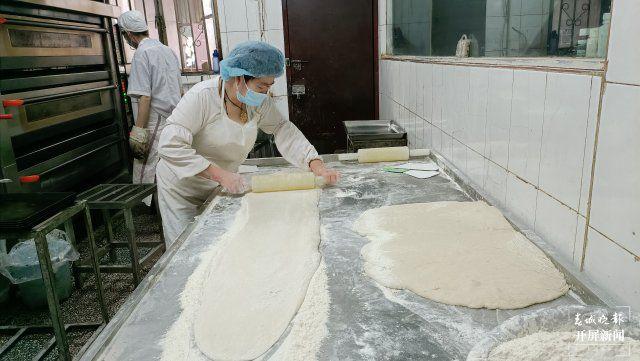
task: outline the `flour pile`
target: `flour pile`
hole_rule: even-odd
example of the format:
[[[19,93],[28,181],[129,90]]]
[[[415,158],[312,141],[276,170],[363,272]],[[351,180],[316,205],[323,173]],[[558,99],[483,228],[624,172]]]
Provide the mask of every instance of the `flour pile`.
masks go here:
[[[330,297],[327,288],[327,277],[325,263],[321,262],[319,267],[311,281],[304,301],[291,323],[291,328],[285,339],[272,356],[267,359],[270,361],[313,361],[317,359],[317,355],[323,340],[326,336],[328,332],[326,324],[328,320]]]
[[[489,355],[488,361],[516,360],[521,361],[563,361],[567,360],[594,361],[614,360],[619,361],[640,361],[640,342],[626,337],[623,343],[615,343],[611,342],[607,345],[603,342],[593,342],[589,345],[584,342],[576,342],[576,332],[538,332],[530,335],[503,343],[494,348]]]
[[[319,237],[318,190],[247,195],[232,226],[201,258],[200,264],[189,279],[181,296],[182,312],[162,341],[163,351],[162,360],[254,359],[264,354],[262,359],[283,360],[313,360],[327,332],[326,325],[330,300],[328,295],[326,270],[318,251]],[[281,337],[288,327],[283,341],[272,351],[268,351]]]

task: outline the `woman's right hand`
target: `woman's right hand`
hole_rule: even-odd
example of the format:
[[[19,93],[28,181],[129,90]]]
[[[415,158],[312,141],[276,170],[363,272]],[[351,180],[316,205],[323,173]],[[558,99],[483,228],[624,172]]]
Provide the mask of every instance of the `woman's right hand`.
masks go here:
[[[203,172],[211,179],[219,183],[228,193],[235,194],[241,194],[246,192],[249,190],[249,186],[245,179],[241,175],[237,173],[230,172],[221,168],[211,165]]]

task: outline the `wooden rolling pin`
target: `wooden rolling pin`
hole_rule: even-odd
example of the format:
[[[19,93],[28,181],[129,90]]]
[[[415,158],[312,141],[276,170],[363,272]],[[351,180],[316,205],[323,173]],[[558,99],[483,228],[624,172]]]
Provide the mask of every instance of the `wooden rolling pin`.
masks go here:
[[[360,163],[387,162],[396,161],[403,161],[407,160],[412,156],[426,156],[429,154],[429,150],[425,149],[414,149],[410,150],[405,146],[403,147],[370,148],[359,149],[357,153],[341,154],[338,155],[338,159],[342,161],[349,160],[356,160]]]
[[[325,183],[323,177],[318,177],[310,172],[301,172],[295,173],[280,173],[265,175],[256,175],[252,177],[251,182],[252,191],[256,193],[311,189],[322,187]]]

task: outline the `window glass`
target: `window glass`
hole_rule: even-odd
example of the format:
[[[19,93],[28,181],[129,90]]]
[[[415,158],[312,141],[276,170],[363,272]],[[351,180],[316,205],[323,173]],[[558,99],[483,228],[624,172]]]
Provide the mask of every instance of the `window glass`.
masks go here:
[[[468,57],[522,57],[553,56],[603,58],[606,54],[610,17],[611,0],[389,0],[387,8],[388,38],[387,52],[396,55],[455,56],[459,41],[464,35],[468,40]]]
[[[181,57],[180,45],[178,33],[178,28],[176,18],[176,12],[174,2],[173,0],[163,0],[162,5],[167,37],[167,44],[174,52],[179,59],[181,59],[181,64],[183,64]]]
[[[142,12],[145,16],[149,29],[150,37],[164,41],[175,53],[181,61],[183,72],[209,72],[213,49],[216,49],[216,29],[213,8],[215,2],[211,0],[162,0],[157,2],[153,0],[116,0],[122,12],[134,9]],[[135,50],[129,46],[123,40],[126,63],[130,64]],[[159,29],[157,19],[158,14],[162,14],[165,29]],[[119,62],[123,64],[120,53],[118,53]],[[161,6],[161,10],[156,11],[156,6]]]
[[[209,49],[204,18],[204,13],[202,0],[174,0],[176,15],[178,33],[180,45],[182,62],[184,71],[190,72],[209,71],[210,67]]]
[[[215,28],[216,30],[214,11],[215,2],[212,0],[202,0],[202,4],[203,6],[205,23],[206,27],[206,31],[210,54],[208,54],[212,57],[213,50],[217,49],[216,39],[216,35]]]

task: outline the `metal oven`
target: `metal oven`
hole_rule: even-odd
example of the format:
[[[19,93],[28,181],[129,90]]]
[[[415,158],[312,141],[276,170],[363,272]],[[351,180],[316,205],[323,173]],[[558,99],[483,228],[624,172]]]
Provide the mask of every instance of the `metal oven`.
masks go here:
[[[63,0],[27,0],[23,1],[3,1],[0,5],[0,95],[3,104],[0,113],[0,186],[4,192],[58,191],[69,190],[79,191],[98,183],[104,183],[117,178],[127,179],[129,171],[128,153],[125,144],[125,127],[122,116],[123,105],[118,85],[119,81],[114,51],[114,40],[110,18],[118,15],[119,10],[113,6],[88,0],[67,1]]]

